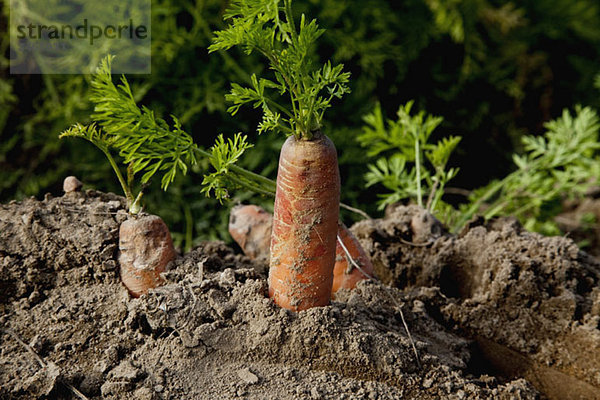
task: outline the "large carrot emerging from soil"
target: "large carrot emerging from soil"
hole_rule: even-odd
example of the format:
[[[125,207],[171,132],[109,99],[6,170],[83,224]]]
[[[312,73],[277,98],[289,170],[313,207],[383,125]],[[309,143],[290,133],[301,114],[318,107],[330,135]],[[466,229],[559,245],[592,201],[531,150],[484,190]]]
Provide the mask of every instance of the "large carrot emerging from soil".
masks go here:
[[[286,134],[288,138],[282,148],[279,162],[270,253],[269,295],[277,305],[293,310],[300,310],[328,304],[332,285],[339,209],[340,181],[336,151],[333,144],[321,131],[323,116],[334,99],[338,99],[350,91],[348,84],[350,74],[343,71],[343,65],[333,65],[329,60],[320,66],[315,63],[311,50],[324,31],[319,29],[316,20],[308,20],[304,14],[297,25],[292,12],[292,0],[255,1],[251,0],[232,0],[224,16],[231,23],[226,29],[216,32],[210,51],[227,50],[236,46],[242,47],[246,53],[256,52],[262,54],[269,63],[270,77],[251,76],[249,88],[234,83],[226,99],[232,103],[229,110],[234,116],[243,105],[250,105],[263,110],[263,118],[258,127],[258,132],[274,131]],[[224,150],[221,156],[222,164],[236,159],[238,152],[232,152],[233,143],[228,147],[230,158]]]
[[[229,231],[232,237],[240,246],[243,252],[252,259],[269,259],[269,241],[271,236],[272,220],[272,215],[257,205],[238,205],[231,210],[229,226]],[[374,278],[374,267],[364,249],[356,238],[343,223],[338,223],[338,229],[336,247],[336,259],[333,274],[332,299],[339,289],[353,289],[360,280]]]
[[[287,139],[282,148],[279,162],[270,251],[269,295],[279,306],[296,311],[327,305],[331,297],[337,233],[337,224],[339,212],[340,180],[336,151],[334,145],[325,135],[317,134],[310,140],[302,140],[292,136]]]

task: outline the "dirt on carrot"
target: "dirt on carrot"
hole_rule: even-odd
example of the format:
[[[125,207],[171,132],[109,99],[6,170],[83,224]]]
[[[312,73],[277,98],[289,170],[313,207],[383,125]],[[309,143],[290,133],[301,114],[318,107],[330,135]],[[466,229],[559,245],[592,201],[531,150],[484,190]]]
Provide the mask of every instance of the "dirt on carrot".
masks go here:
[[[267,239],[271,238],[272,216],[260,207],[253,205],[238,205],[231,209],[229,231],[232,237],[246,255],[253,259],[269,260],[269,244]],[[345,225],[341,223],[338,226],[338,238],[336,244],[336,255],[333,273],[332,298],[335,297],[336,292],[341,289],[353,289],[359,280],[374,278],[373,265],[358,241]]]

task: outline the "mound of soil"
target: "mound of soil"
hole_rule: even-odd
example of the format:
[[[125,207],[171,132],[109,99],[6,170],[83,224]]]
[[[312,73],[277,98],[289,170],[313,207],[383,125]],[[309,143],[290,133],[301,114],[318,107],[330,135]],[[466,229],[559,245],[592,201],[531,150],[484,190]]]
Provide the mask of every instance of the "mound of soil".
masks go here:
[[[573,241],[560,237],[546,237],[523,230],[517,221],[510,218],[498,219],[486,224],[476,219],[458,236],[448,235],[436,224],[425,225],[429,233],[424,241],[422,232],[414,233],[415,220],[420,220],[425,213],[420,209],[413,206],[395,208],[384,220],[362,221],[353,227],[354,232],[371,255],[376,271],[383,281],[405,290],[418,287],[439,287],[445,301],[427,306],[429,313],[445,327],[476,342],[484,363],[504,376],[523,376],[546,396],[553,399],[600,399],[600,263],[577,247]]]
[[[363,221],[352,228],[374,260],[381,281],[364,281],[355,290],[342,292],[330,306],[294,313],[276,307],[266,296],[266,265],[235,253],[221,242],[207,242],[173,262],[165,276],[167,284],[133,300],[119,281],[117,268],[119,224],[126,219],[123,198],[91,191],[0,206],[0,398],[212,399],[488,399],[600,398],[600,330],[600,266],[567,239],[543,237],[523,231],[512,221],[499,221],[489,226],[472,226],[458,237],[451,236],[416,207],[400,207],[383,220]],[[573,396],[561,397],[568,388]],[[549,381],[562,384],[547,387]]]

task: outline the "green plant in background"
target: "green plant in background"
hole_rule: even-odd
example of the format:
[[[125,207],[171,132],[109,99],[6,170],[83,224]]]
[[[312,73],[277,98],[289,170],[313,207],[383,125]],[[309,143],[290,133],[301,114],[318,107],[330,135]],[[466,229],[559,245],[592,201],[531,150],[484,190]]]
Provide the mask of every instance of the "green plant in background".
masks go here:
[[[598,152],[600,145],[598,138],[600,127],[600,120],[596,111],[588,107],[584,108],[577,106],[574,115],[565,109],[561,117],[545,124],[546,132],[543,136],[524,136],[522,140],[525,151],[522,155],[512,155],[517,169],[506,177],[474,191],[469,198],[469,204],[461,207],[461,216],[454,225],[455,230],[459,228],[477,213],[481,212],[486,219],[501,215],[505,216],[510,215],[517,217],[527,229],[548,234],[560,234],[554,217],[562,211],[562,201],[566,198],[581,198],[590,186],[598,183],[600,175],[600,160]]]
[[[396,111],[396,105],[414,99],[418,107],[444,117],[444,124],[436,129],[435,136],[443,137],[452,132],[462,132],[461,151],[453,156],[452,162],[463,167],[452,185],[470,188],[483,185],[491,177],[502,177],[510,171],[510,153],[522,150],[520,137],[526,132],[539,135],[541,124],[576,102],[598,106],[598,95],[593,89],[600,53],[600,14],[595,0],[559,0],[502,4],[476,0],[450,1],[414,0],[399,2],[384,0],[294,0],[294,6],[329,27],[316,47],[310,50],[311,57],[324,56],[352,71],[351,93],[328,113],[324,128],[338,147],[344,201],[376,213],[375,196],[363,189],[366,170],[356,136],[360,134],[361,116],[371,111],[379,99],[388,115]],[[128,77],[136,102],[153,111],[156,117],[168,120],[169,114],[177,115],[182,127],[201,146],[212,146],[219,131],[246,132],[253,145],[252,155],[241,158],[238,165],[273,178],[276,165],[276,153],[284,138],[256,134],[253,110],[239,109],[236,119],[229,116],[225,99],[231,80],[251,87],[249,76],[265,71],[259,54],[245,55],[235,49],[208,56],[213,30],[221,29],[226,0],[152,0],[152,75]],[[0,134],[0,202],[50,191],[58,195],[64,175],[76,174],[87,184],[106,191],[119,190],[108,163],[103,162],[101,152],[87,151],[91,146],[80,141],[59,141],[57,133],[78,121],[89,125],[93,105],[89,100],[89,76],[65,75],[9,76],[8,65],[8,2],[3,2],[0,26],[0,93],[13,93],[10,101],[0,106],[6,122]],[[196,173],[180,176],[170,186],[168,197],[161,191],[150,188],[145,196],[151,212],[164,216],[178,244],[185,238],[187,247],[199,239],[227,239],[227,209],[217,207],[217,200],[195,195],[204,178],[201,172],[209,167],[209,160],[203,157],[190,169]],[[248,199],[249,192],[236,191],[236,199]],[[47,18],[59,11],[49,6]]]
[[[365,117],[364,133],[357,138],[367,150],[369,156],[379,157],[374,164],[369,165],[369,171],[365,177],[367,186],[382,185],[390,192],[380,195],[380,209],[391,203],[408,200],[424,206],[455,231],[463,227],[466,222],[477,214],[481,214],[486,220],[498,216],[515,216],[530,230],[550,234],[560,234],[555,218],[562,210],[562,203],[565,199],[582,198],[590,186],[598,183],[600,173],[599,142],[600,120],[596,112],[588,107],[576,107],[574,116],[566,109],[561,117],[545,124],[546,132],[543,136],[522,136],[524,153],[512,155],[517,169],[503,178],[473,191],[466,202],[456,209],[442,201],[446,184],[457,174],[458,168],[446,168],[449,157],[459,143],[461,138],[451,136],[440,140],[435,144],[428,143],[432,133],[443,120],[438,117],[433,117],[422,111],[414,116],[410,115],[413,102],[399,108],[397,121],[385,121],[380,106]]]
[[[365,123],[364,132],[357,139],[367,150],[367,154],[372,157],[379,157],[374,164],[369,164],[369,172],[365,175],[367,187],[380,184],[392,192],[380,195],[379,208],[383,209],[386,205],[399,202],[405,199],[413,200],[419,205],[440,216],[449,210],[449,206],[441,200],[445,186],[458,172],[457,168],[446,168],[449,158],[460,141],[460,137],[452,136],[440,140],[434,144],[429,142],[433,131],[442,123],[442,118],[429,115],[423,111],[411,116],[413,102],[411,101],[399,108],[396,121],[385,120],[380,105],[376,106],[375,110],[364,118]]]

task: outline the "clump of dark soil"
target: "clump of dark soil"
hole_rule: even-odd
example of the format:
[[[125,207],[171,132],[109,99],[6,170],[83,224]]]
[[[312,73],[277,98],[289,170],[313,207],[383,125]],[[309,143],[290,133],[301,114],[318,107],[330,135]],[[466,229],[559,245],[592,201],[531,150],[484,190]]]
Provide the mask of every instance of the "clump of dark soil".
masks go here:
[[[378,276],[395,288],[371,281],[361,282],[355,290],[342,292],[330,306],[294,313],[276,307],[266,296],[266,265],[237,254],[221,242],[207,242],[173,262],[165,276],[167,284],[138,299],[131,299],[117,277],[118,226],[126,217],[122,197],[90,191],[0,206],[0,398],[73,398],[72,387],[88,398],[183,399],[517,399],[562,398],[547,391],[545,373],[579,390],[576,398],[596,398],[600,384],[599,357],[600,269],[597,263],[566,239],[542,237],[522,231],[516,223],[503,221],[487,226],[473,226],[460,237],[449,236],[433,223],[430,234],[414,234],[411,221],[419,209],[400,207],[386,219],[362,222],[352,228],[375,260]],[[507,370],[497,358],[515,360],[513,370]],[[404,327],[403,317],[413,337],[418,358]]]

